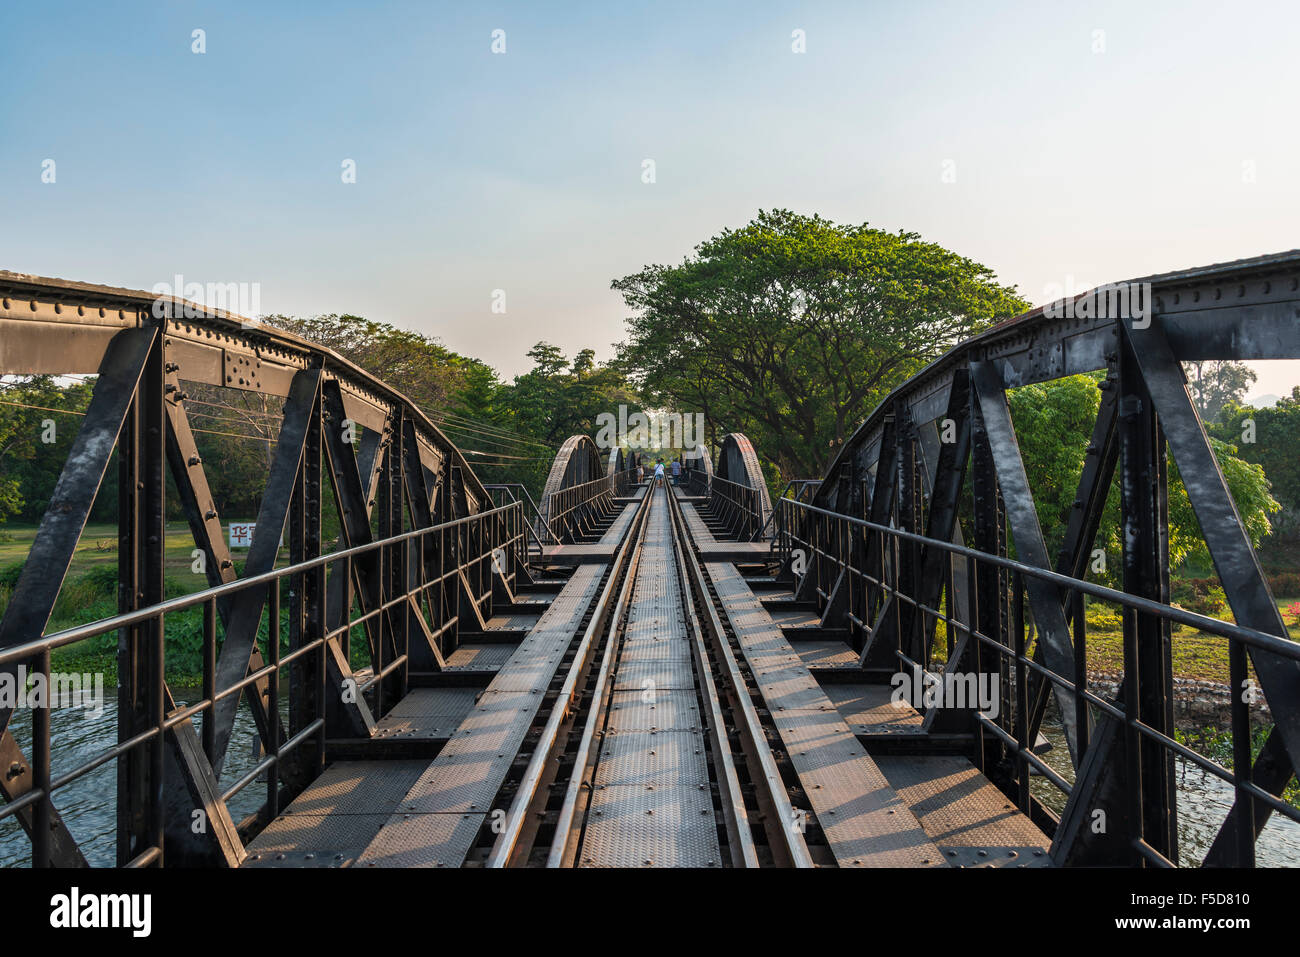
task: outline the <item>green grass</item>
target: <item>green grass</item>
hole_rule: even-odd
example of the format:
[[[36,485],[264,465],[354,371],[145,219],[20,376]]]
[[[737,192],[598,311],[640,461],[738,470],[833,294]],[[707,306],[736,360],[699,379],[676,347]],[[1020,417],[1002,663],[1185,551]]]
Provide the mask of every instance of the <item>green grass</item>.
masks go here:
[[[201,590],[206,584],[205,576],[192,571],[192,551],[197,547],[186,522],[167,523],[165,534],[164,573],[185,589],[185,593]],[[66,580],[70,581],[93,568],[117,563],[117,526],[113,524],[94,524],[87,525],[76,547]],[[26,559],[39,528],[34,525],[17,525],[7,524],[0,527],[6,534],[0,537],[0,568]],[[245,552],[239,551],[236,556],[242,556]]]
[[[48,634],[116,615],[117,531],[116,524],[88,524],[75,549],[56,604],[44,632]],[[170,615],[167,621],[168,680],[182,687],[201,682],[201,607]],[[201,591],[208,586],[205,574],[194,571],[192,551],[197,547],[187,523],[179,522],[166,524],[164,556],[165,597],[172,598]],[[107,683],[116,683],[116,634],[108,634],[59,649],[52,655],[52,667],[59,671],[103,672]],[[9,571],[8,581],[0,581],[0,612],[8,605],[15,566],[26,560],[39,526],[0,524],[0,575]],[[284,567],[288,562],[288,550],[282,548],[275,567]],[[247,552],[239,549],[233,554],[237,567],[241,565]],[[264,647],[268,628],[264,621],[260,635]],[[287,638],[287,617],[281,634]]]
[[[1184,627],[1172,633],[1173,672],[1176,676],[1229,683],[1228,640],[1219,636]],[[1090,670],[1112,672],[1123,671],[1123,636],[1118,617],[1108,609],[1093,606],[1088,609],[1087,654]],[[1300,625],[1296,625],[1286,608],[1298,600],[1292,597],[1276,600],[1292,640],[1300,641]],[[1231,614],[1222,619],[1232,621]]]

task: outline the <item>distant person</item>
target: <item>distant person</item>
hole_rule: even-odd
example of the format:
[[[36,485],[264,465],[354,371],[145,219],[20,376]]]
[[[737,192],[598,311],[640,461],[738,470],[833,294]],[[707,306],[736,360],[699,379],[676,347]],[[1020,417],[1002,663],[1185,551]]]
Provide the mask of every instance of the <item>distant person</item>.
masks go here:
[[[656,485],[663,485],[665,472],[664,464],[661,458],[655,467],[654,480]]]
[[[644,466],[639,462],[636,467],[637,475],[637,483],[641,485],[644,481]]]
[[[671,464],[672,482],[673,487],[679,485],[679,478],[682,466],[680,458],[673,460]]]

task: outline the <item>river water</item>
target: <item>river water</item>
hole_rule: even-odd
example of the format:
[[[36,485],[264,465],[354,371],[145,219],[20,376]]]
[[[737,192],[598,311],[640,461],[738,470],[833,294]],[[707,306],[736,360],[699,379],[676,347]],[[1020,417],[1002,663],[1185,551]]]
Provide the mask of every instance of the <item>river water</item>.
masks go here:
[[[1198,866],[1208,851],[1234,800],[1235,792],[1229,784],[1181,757],[1175,756],[1175,763],[1178,803],[1179,862],[1183,866]],[[1260,867],[1300,867],[1300,823],[1272,813],[1256,844],[1256,864]],[[1073,782],[1074,774],[1064,736],[1058,723],[1053,723],[1050,718],[1043,721],[1042,733],[1054,746],[1039,757],[1069,782]],[[1031,784],[1031,791],[1043,804],[1059,814],[1065,805],[1065,795],[1043,777],[1035,777]]]
[[[109,762],[55,792],[55,805],[91,866],[111,867],[116,865],[116,762]],[[54,755],[52,774],[54,778],[83,764],[117,744],[117,705],[115,688],[107,688],[102,709],[97,713],[84,706],[53,708],[50,728]],[[252,753],[258,738],[251,712],[241,699],[223,773],[223,784],[237,780],[261,759]],[[31,844],[18,821],[11,817],[0,822],[0,867],[30,867]],[[266,799],[265,774],[229,801],[230,813],[235,822],[256,811]],[[25,754],[30,758],[31,711],[19,708],[9,725]],[[177,699],[178,707],[190,703],[182,696]],[[282,717],[287,723],[287,702],[282,710]],[[193,719],[198,730],[200,718]]]

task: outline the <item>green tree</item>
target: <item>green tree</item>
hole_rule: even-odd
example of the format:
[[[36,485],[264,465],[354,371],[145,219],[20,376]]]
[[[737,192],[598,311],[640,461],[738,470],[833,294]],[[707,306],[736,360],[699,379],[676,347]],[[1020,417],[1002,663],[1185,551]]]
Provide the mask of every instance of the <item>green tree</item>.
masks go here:
[[[1235,360],[1199,360],[1184,364],[1190,392],[1203,422],[1209,423],[1217,420],[1227,404],[1240,402],[1257,378],[1256,373],[1243,363]]]
[[[1050,554],[1054,555],[1063,543],[1085,459],[1086,449],[1100,405],[1101,393],[1098,383],[1105,377],[1101,372],[1056,379],[1008,390],[1008,400],[1027,476]],[[1270,532],[1270,516],[1279,510],[1279,503],[1271,496],[1263,468],[1240,457],[1237,447],[1211,436],[1211,445],[1251,540],[1256,546]],[[1188,562],[1205,563],[1210,556],[1173,456],[1168,457],[1168,498],[1170,564],[1176,568]],[[1119,523],[1121,490],[1117,476],[1112,482],[1095,544],[1111,556],[1103,580],[1116,584],[1121,565],[1115,560],[1122,552]]]
[[[630,413],[641,408],[637,394],[630,385],[623,367],[616,363],[596,364],[594,350],[582,349],[570,363],[557,346],[541,341],[526,354],[535,362],[533,369],[515,378],[503,400],[511,408],[517,428],[556,448],[568,437],[575,434],[596,435],[597,417],[603,412],[617,415],[619,405],[626,405]]]
[[[88,408],[94,381],[61,382],[53,376],[32,376],[9,385],[0,394],[0,503],[0,518],[13,517],[25,523],[38,523],[49,502],[73,441],[82,424],[81,414]],[[117,469],[114,464],[105,480],[108,496],[101,491],[95,513],[113,516]]]
[[[1289,397],[1280,398],[1273,407],[1255,408],[1229,400],[1224,408],[1220,424],[1211,426],[1210,430],[1216,438],[1236,445],[1240,457],[1246,461],[1261,466],[1272,486],[1272,492],[1283,507],[1278,523],[1280,531],[1293,531],[1300,520],[1300,386],[1296,386]]]
[[[889,390],[962,339],[1027,307],[1010,287],[999,285],[990,269],[907,232],[891,233],[865,225],[848,226],[776,209],[737,229],[727,229],[697,247],[694,255],[676,266],[651,265],[611,283],[633,312],[620,356],[650,403],[686,414],[703,412],[711,425],[744,432],[788,476],[820,477],[838,446]]]

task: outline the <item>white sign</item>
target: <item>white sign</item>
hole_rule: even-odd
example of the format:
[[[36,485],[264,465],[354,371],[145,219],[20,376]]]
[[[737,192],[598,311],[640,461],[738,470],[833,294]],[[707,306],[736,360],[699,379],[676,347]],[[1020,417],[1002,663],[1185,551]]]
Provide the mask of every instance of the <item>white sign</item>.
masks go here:
[[[250,548],[253,541],[256,523],[231,523],[228,527],[229,541],[229,548]],[[282,529],[279,545],[283,546],[284,542]]]
[[[251,546],[255,528],[255,523],[231,523],[229,527],[229,548],[247,548]]]

